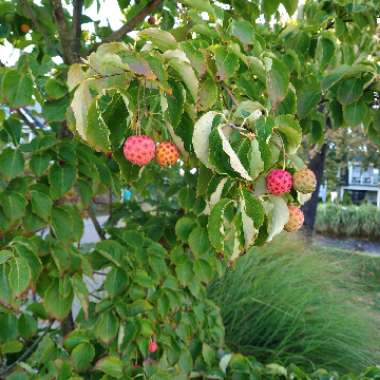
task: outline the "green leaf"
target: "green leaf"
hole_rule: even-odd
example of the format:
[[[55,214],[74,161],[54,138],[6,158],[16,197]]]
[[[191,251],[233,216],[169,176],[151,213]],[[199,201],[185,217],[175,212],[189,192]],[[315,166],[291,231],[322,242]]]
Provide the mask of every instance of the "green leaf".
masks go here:
[[[98,108],[98,101],[94,100],[90,106],[88,110],[87,130],[86,131],[87,141],[91,147],[98,151],[109,152],[111,149],[110,135],[110,131],[107,126]]]
[[[24,106],[29,105],[34,103],[32,98],[33,92],[33,82],[31,76],[27,73],[23,72],[19,70],[8,70],[4,76],[2,82],[2,94],[6,99],[10,107],[15,108],[19,108]]]
[[[177,58],[171,58],[168,63],[175,70],[189,91],[194,101],[196,101],[198,97],[199,86],[199,82],[196,76],[192,67],[189,63],[183,61]]]
[[[137,269],[133,277],[133,282],[134,282],[139,285],[146,288],[151,288],[155,285],[152,279],[146,271],[141,269]]]
[[[31,315],[24,313],[23,313],[18,320],[18,329],[19,333],[23,338],[28,339],[29,339],[36,335],[38,328],[37,322],[35,318],[34,319]]]
[[[208,238],[208,234],[206,228],[201,227],[197,227],[192,230],[192,231],[189,236],[188,242],[190,247],[190,248],[195,255],[200,256],[204,255],[210,248],[209,240]]]
[[[360,101],[348,105],[344,107],[343,108],[343,114],[345,122],[350,126],[356,126],[363,122],[364,119],[368,111],[368,107],[367,106],[364,102],[363,100],[358,100]]]
[[[99,242],[96,246],[96,250],[103,256],[116,265],[116,266],[121,267],[123,266],[123,258],[126,253],[125,247],[124,247],[119,243],[115,241],[111,240],[106,240]]]
[[[171,49],[177,49],[177,42],[171,33],[157,28],[149,28],[143,30],[138,33],[138,36],[143,39],[151,41],[153,45],[157,47],[161,50],[164,51]]]
[[[105,344],[110,344],[115,338],[117,334],[119,327],[119,322],[117,318],[112,311],[105,311],[107,312],[102,312],[98,318],[95,329],[95,336]]]
[[[16,340],[10,340],[1,345],[1,352],[4,354],[18,353],[19,352],[23,349],[23,345],[20,341]]]
[[[289,217],[288,207],[285,201],[281,197],[273,196],[269,196],[267,200],[263,203],[266,214],[268,218],[268,236],[267,241],[270,242],[273,238],[275,236],[282,232],[285,225],[288,221]]]
[[[272,104],[272,108],[275,109],[285,97],[287,93],[288,89],[289,81],[289,73],[287,68],[285,64],[281,61],[271,57],[271,61],[268,65],[268,71],[267,84],[268,94]]]
[[[223,252],[224,250],[225,231],[224,228],[224,215],[226,208],[233,202],[229,199],[221,199],[212,209],[209,215],[207,229],[208,227],[208,235],[211,245],[219,252]]]
[[[337,92],[337,100],[343,105],[348,105],[353,103],[359,100],[363,93],[363,88],[362,81],[357,78],[348,78],[348,79],[341,81],[338,87]]]
[[[72,237],[74,227],[72,219],[70,214],[64,207],[59,206],[53,208],[52,213],[52,227],[55,234],[58,239],[64,241],[71,241],[73,236]]]
[[[91,344],[87,342],[83,342],[85,343],[81,343],[75,347],[71,353],[71,359],[73,363],[75,370],[79,372],[80,373],[85,371],[90,367],[91,363],[95,357],[95,350],[92,344]]]
[[[13,251],[5,250],[0,250],[0,265],[5,263],[6,262],[11,258],[14,256],[12,252]]]
[[[199,102],[200,110],[204,110],[205,111],[211,108],[217,102],[219,93],[218,91],[218,87],[215,81],[209,76],[207,76],[202,82],[200,86],[199,95]]]
[[[6,192],[1,195],[1,205],[5,215],[9,220],[14,221],[23,217],[25,213],[26,203],[25,197],[21,194],[16,192]]]
[[[98,361],[95,368],[100,371],[112,377],[112,378],[116,378],[119,379],[123,377],[123,366],[122,362],[118,357],[114,356],[108,356]]]
[[[238,56],[232,51],[227,47],[218,45],[213,48],[213,52],[215,57],[215,61],[217,68],[217,74],[220,80],[226,81],[234,75],[240,66],[240,61]]]
[[[45,86],[45,90],[47,94],[50,98],[57,99],[61,98],[66,94],[68,90],[66,85],[62,82],[61,81],[54,78],[50,78],[46,81]]]
[[[9,263],[9,268],[10,266],[8,277],[9,285],[12,291],[14,297],[17,297],[23,293],[29,286],[31,279],[31,271],[29,266],[27,260],[22,257],[14,257]]]
[[[321,92],[319,88],[313,85],[306,85],[299,90],[301,91],[297,91],[297,112],[300,119],[304,119],[309,113],[315,110],[320,100],[321,96]]]
[[[51,159],[50,155],[49,155],[45,153],[43,154],[33,154],[33,155],[30,161],[30,167],[34,174],[39,177],[43,175],[47,169],[50,163]]]
[[[50,197],[45,193],[40,191],[34,190],[33,189],[30,193],[31,199],[32,211],[37,215],[43,219],[46,220],[50,217],[53,203]]]
[[[125,271],[119,268],[113,268],[107,275],[104,284],[104,288],[112,298],[124,292],[126,287],[128,283],[128,277]]]
[[[74,184],[76,179],[76,169],[74,166],[65,164],[66,165],[61,166],[57,163],[51,166],[49,173],[50,193],[53,199],[57,199],[63,196],[66,192],[70,190]]]
[[[210,15],[215,16],[215,11],[209,0],[181,0],[179,1],[186,5],[200,11],[209,13]]]
[[[167,111],[169,118],[170,122],[174,128],[180,124],[184,110],[184,107],[186,99],[186,92],[182,84],[176,81],[170,80],[169,84],[172,90],[172,94],[166,97],[167,101]]]
[[[46,310],[50,316],[59,320],[63,320],[71,311],[73,299],[73,294],[71,286],[66,296],[60,292],[60,286],[61,281],[54,280],[50,286],[47,289],[44,294],[43,304]]]
[[[89,292],[81,274],[77,273],[72,277],[71,281],[75,296],[79,299],[81,305],[84,312],[86,318],[88,318],[89,298]]]
[[[194,279],[193,265],[189,258],[188,258],[184,255],[182,258],[181,262],[177,263],[175,271],[176,271],[176,276],[179,282],[182,286],[189,286]]]
[[[197,223],[196,219],[189,217],[184,216],[177,221],[175,228],[176,234],[179,239],[185,242],[187,242],[187,241],[192,230],[197,224]]]
[[[10,180],[17,176],[21,175],[24,171],[24,160],[23,156],[20,151],[9,148],[5,148],[0,155],[0,174],[6,178],[4,179]]]
[[[280,0],[263,0],[262,3],[262,10],[268,20],[270,17],[270,16],[276,12],[280,3]]]
[[[250,147],[248,159],[249,161],[249,174],[253,180],[257,178],[264,170],[264,162],[262,158],[261,153],[257,139],[253,139],[251,142]]]
[[[251,23],[245,20],[233,20],[231,24],[231,31],[232,35],[238,38],[242,43],[247,45],[252,44],[254,44],[254,38],[255,32],[253,27]]]
[[[292,16],[295,12],[297,10],[298,4],[298,0],[281,0],[281,2],[284,6],[289,16]]]
[[[329,38],[323,37],[323,36],[319,38],[317,48],[317,55],[320,65],[320,70],[323,70],[322,71],[327,67],[334,56],[335,50],[335,45],[333,41]]]
[[[302,140],[302,130],[298,122],[293,115],[281,115],[276,117],[275,122],[275,128],[279,131],[281,135],[284,140],[285,146],[289,154],[293,154],[297,152]]]

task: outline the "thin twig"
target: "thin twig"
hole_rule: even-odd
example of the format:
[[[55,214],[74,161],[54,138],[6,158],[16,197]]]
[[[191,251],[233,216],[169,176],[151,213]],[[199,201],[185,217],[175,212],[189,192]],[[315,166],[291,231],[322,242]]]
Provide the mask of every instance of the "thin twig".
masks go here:
[[[70,64],[74,63],[74,57],[72,49],[71,38],[71,34],[65,19],[64,10],[62,6],[61,0],[50,0],[52,5],[53,9],[54,18],[57,24],[59,36],[63,54],[63,57],[66,64]]]
[[[0,371],[0,376],[3,376],[8,374],[13,368],[33,354],[33,353],[39,344],[46,335],[50,330],[50,327],[53,325],[54,321],[51,321],[47,329],[34,341],[32,345],[19,356],[17,360],[8,366],[1,370]]]
[[[223,82],[221,82],[222,86],[228,94],[230,98],[236,107],[239,103],[236,98],[233,94],[232,92],[227,85]]]
[[[151,0],[140,12],[133,17],[125,24],[119,29],[115,31],[103,39],[103,42],[119,41],[128,33],[132,31],[139,24],[151,13],[162,3],[162,0]]]
[[[93,209],[92,204],[88,209],[88,213],[91,220],[93,224],[96,231],[101,239],[104,240],[106,239],[106,236],[104,231],[96,217],[95,213]]]
[[[73,28],[72,47],[73,58],[75,62],[79,62],[80,61],[81,33],[82,33],[81,26],[81,19],[83,7],[84,0],[74,0],[73,7]]]

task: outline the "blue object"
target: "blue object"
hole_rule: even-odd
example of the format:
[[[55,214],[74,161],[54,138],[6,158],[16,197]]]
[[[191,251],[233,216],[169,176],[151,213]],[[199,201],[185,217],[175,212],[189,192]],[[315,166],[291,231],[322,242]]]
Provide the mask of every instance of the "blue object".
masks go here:
[[[132,194],[132,193],[128,188],[127,190],[126,188],[122,190],[122,196],[123,202],[127,202],[131,200]]]

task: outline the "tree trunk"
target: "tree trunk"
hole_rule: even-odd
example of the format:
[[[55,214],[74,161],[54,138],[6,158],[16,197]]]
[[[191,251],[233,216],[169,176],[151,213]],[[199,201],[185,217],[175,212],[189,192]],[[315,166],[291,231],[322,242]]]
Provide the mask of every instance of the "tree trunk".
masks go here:
[[[309,235],[313,234],[316,219],[317,209],[319,194],[319,188],[323,180],[323,177],[325,161],[328,148],[328,146],[325,142],[320,151],[315,154],[309,161],[309,168],[315,173],[317,181],[317,190],[313,194],[310,200],[303,206],[303,210],[305,218],[304,227],[304,231]]]

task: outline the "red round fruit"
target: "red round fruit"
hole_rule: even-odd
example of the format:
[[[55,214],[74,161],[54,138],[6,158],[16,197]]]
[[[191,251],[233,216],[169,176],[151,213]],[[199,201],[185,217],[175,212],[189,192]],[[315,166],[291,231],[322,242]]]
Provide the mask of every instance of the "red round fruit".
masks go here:
[[[179,157],[179,153],[177,147],[173,143],[169,141],[166,141],[159,144],[156,150],[156,159],[157,163],[161,166],[167,166],[174,165],[177,161]]]
[[[129,161],[139,166],[143,166],[148,164],[154,157],[155,153],[155,143],[153,139],[148,136],[144,135],[140,135],[136,136],[131,136],[127,138],[124,144],[123,150],[125,158]]]
[[[279,169],[272,169],[269,173],[266,178],[266,184],[268,192],[275,195],[280,195],[289,192],[292,187],[293,182],[291,174],[285,170]]]
[[[30,26],[28,24],[24,23],[20,25],[20,28],[21,32],[25,34],[29,32],[30,28]]]
[[[304,222],[304,215],[301,209],[295,206],[289,204],[288,209],[289,213],[289,217],[288,221],[284,227],[285,230],[289,232],[294,232],[300,229],[302,226]]]
[[[152,341],[149,343],[148,350],[150,353],[155,353],[157,351],[158,347],[157,342],[153,341]]]

